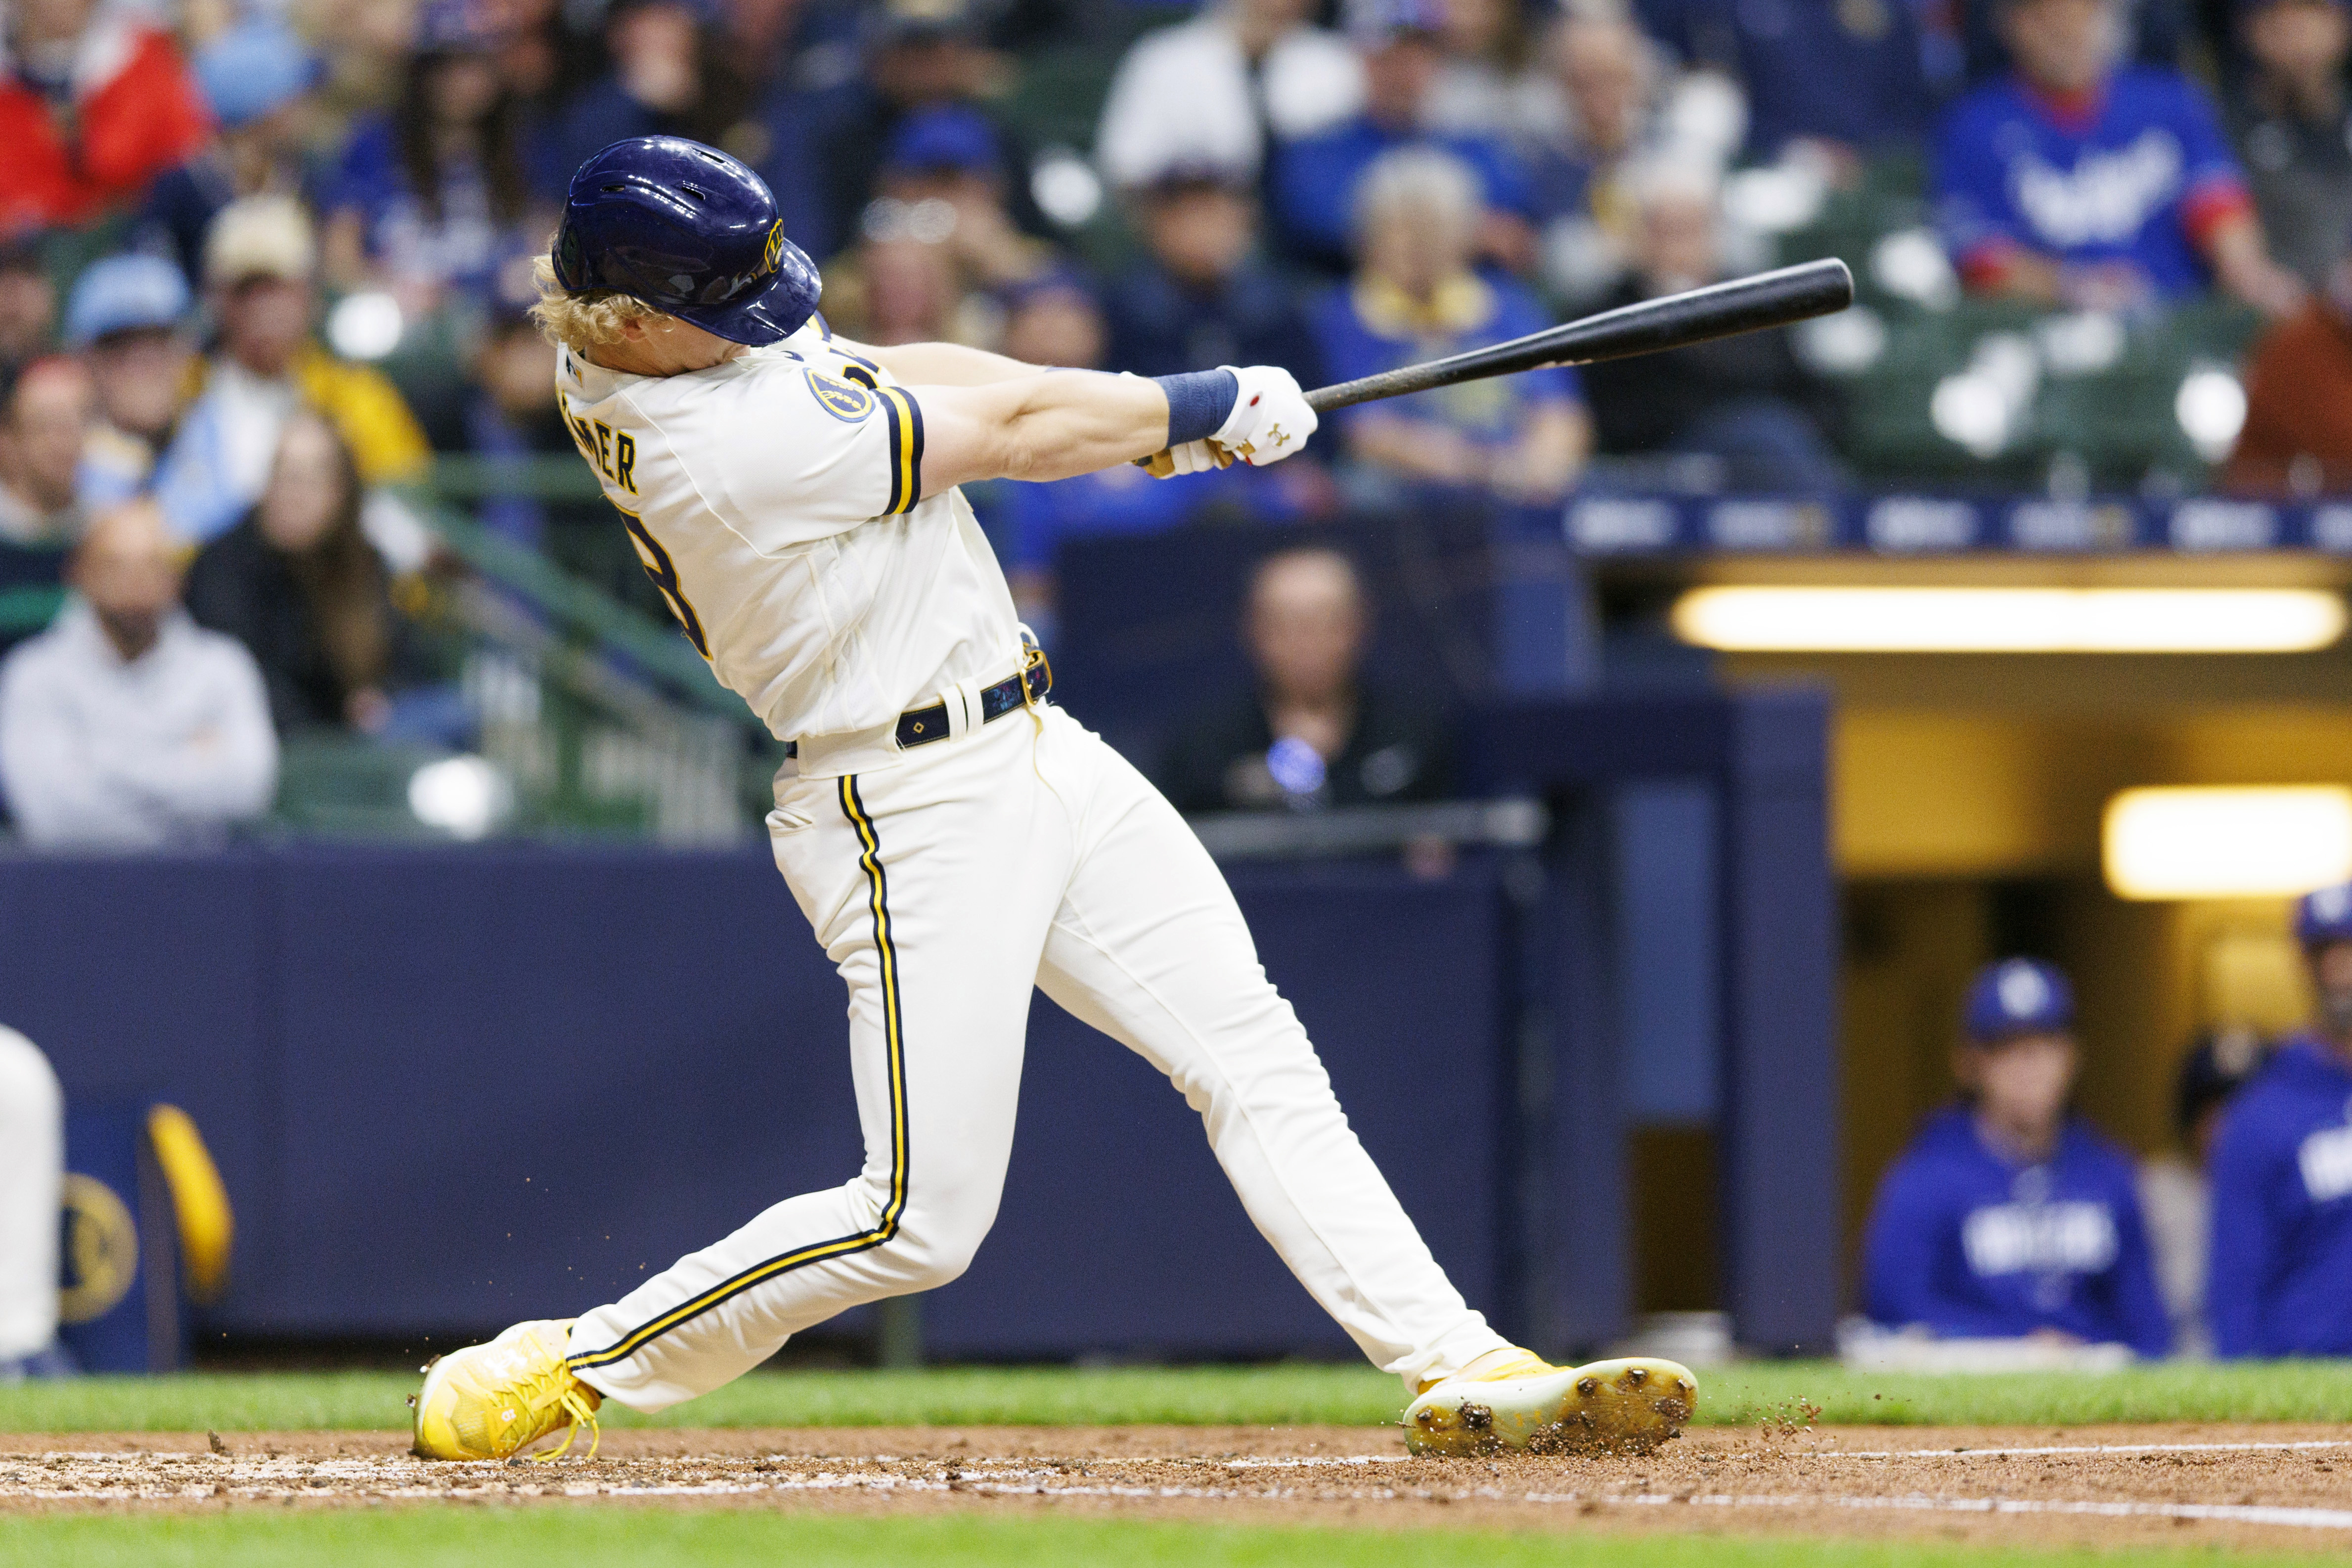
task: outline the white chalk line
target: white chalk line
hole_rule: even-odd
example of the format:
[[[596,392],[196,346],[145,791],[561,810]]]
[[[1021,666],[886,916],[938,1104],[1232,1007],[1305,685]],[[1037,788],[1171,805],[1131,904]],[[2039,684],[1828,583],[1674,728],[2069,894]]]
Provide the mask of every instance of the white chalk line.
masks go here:
[[[1821,1458],[1967,1458],[2069,1455],[2116,1455],[2158,1453],[2284,1452],[2352,1447],[2352,1440],[2305,1440],[2296,1441],[2095,1445],[1932,1449],[1851,1451],[1832,1449],[1790,1450]]]
[[[2352,1510],[2267,1505],[1991,1499],[1941,1499],[1924,1496],[1877,1497],[1786,1494],[1739,1495],[1703,1494],[1682,1497],[1663,1494],[1604,1495],[1589,1500],[1574,1495],[1536,1494],[1523,1500],[1531,1502],[1558,1503],[1593,1501],[1615,1504],[1645,1505],[1680,1504],[1739,1508],[1819,1508],[1966,1512],[2002,1515],[2042,1514],[2183,1519],[2330,1530],[2352,1530]]]

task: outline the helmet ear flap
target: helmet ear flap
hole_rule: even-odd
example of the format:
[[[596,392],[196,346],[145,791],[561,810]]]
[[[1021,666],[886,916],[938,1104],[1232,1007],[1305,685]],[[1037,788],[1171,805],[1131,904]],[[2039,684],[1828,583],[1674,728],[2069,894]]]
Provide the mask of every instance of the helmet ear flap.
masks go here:
[[[568,292],[579,293],[590,286],[580,241],[576,232],[568,222],[561,228],[554,249],[552,260],[557,281]]]

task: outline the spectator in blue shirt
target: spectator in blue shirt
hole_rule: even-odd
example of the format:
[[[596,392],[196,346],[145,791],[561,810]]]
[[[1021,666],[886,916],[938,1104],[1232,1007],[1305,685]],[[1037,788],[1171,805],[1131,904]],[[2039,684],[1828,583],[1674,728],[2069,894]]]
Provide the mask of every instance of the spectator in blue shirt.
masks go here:
[[[420,16],[418,48],[407,63],[400,100],[392,113],[361,122],[346,147],[325,211],[320,244],[328,279],[344,289],[370,286],[391,289],[411,315],[429,315],[450,291],[481,303],[496,296],[501,269],[526,268],[551,226],[551,213],[531,214],[531,163],[520,101],[505,88],[491,51],[495,42],[467,6],[437,3]]]
[[[1292,292],[1258,255],[1256,213],[1245,171],[1203,165],[1170,168],[1134,196],[1134,215],[1149,253],[1112,285],[1107,302],[1111,368],[1150,377],[1230,364],[1274,363],[1290,370],[1303,386],[1314,386],[1323,380],[1305,318]]]
[[[1527,170],[1510,148],[1488,136],[1432,133],[1423,126],[1427,104],[1443,59],[1437,38],[1444,14],[1435,0],[1356,0],[1348,6],[1349,31],[1364,55],[1365,95],[1363,112],[1328,131],[1286,144],[1276,154],[1270,184],[1276,230],[1285,246],[1299,261],[1336,273],[1348,268],[1358,185],[1373,162],[1391,150],[1417,146],[1444,150],[1468,166],[1481,204],[1475,237],[1476,252],[1517,272],[1528,269],[1535,255],[1536,201]]]
[[[2336,1356],[2352,1354],[2352,885],[2338,885],[2309,894],[2297,908],[2296,929],[2307,959],[2319,1006],[2310,1027],[2288,1038],[2224,1111],[2212,1158],[2212,1226],[2207,1302],[2216,1352],[2223,1356]]]
[[[1874,153],[1906,150],[1925,138],[1933,105],[1912,0],[1637,0],[1636,7],[1654,34],[1693,68],[1718,70],[1743,89],[1749,110],[1748,149],[1759,157],[1776,157],[1795,143],[1811,143],[1842,163]]]
[[[1937,184],[1939,222],[1962,278],[1976,290],[2079,307],[2130,308],[2201,292],[2210,283],[2269,313],[2292,314],[2305,297],[2301,281],[2272,260],[2244,180],[2202,91],[2175,69],[2114,66],[2117,0],[2002,0],[2001,28],[2018,67],[2014,75],[1979,89],[1954,107],[1941,132]]]
[[[1526,335],[1549,323],[1532,297],[1513,280],[1477,273],[1470,265],[1479,205],[1475,175],[1450,154],[1430,148],[1404,148],[1385,154],[1365,173],[1358,196],[1363,264],[1354,282],[1328,293],[1311,310],[1325,372],[1335,383]],[[1348,452],[1382,489],[1426,483],[1479,489],[1516,502],[1551,503],[1566,495],[1591,448],[1591,426],[1573,370],[1548,368],[1360,405],[1332,416]]]
[[[2033,1338],[2126,1345],[2144,1357],[2162,1356],[2169,1350],[2171,1324],[2158,1289],[2130,1159],[2065,1110],[2076,1068],[2072,989],[2057,969],[2033,960],[2011,958],[1981,972],[1969,990],[1964,1015],[1965,1040],[1953,1059],[1964,1102],[1935,1116],[1883,1179],[1864,1237],[1864,1282],[1867,1315],[1889,1328],[1923,1327],[1948,1338]]]

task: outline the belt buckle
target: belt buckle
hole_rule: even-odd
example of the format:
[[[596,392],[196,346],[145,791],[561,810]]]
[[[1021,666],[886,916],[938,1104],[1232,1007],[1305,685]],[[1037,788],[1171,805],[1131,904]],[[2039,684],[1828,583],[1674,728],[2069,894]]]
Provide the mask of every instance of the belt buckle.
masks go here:
[[[1034,712],[1036,707],[1036,694],[1033,693],[1031,673],[1042,667],[1045,673],[1045,691],[1050,693],[1053,682],[1053,675],[1049,659],[1041,647],[1024,638],[1024,661],[1018,677],[1019,691],[1024,710]]]

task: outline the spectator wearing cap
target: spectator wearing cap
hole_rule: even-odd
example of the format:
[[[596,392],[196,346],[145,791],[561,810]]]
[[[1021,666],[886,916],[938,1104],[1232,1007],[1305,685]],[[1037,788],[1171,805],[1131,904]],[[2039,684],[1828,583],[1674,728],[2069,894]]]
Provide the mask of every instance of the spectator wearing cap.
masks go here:
[[[1936,196],[1944,237],[1965,282],[1974,290],[2042,303],[2113,309],[2141,308],[2204,292],[2210,285],[2273,315],[2290,314],[2304,303],[2303,283],[2271,258],[2248,186],[2202,90],[2176,69],[2115,66],[2116,0],[2000,0],[2000,27],[2016,62],[2015,73],[1965,98],[1948,113],[1938,138]]]
[[[1717,72],[1738,87],[1748,105],[1747,148],[1753,156],[1769,159],[1794,151],[1808,153],[1843,169],[1872,154],[1907,151],[1923,140],[1931,125],[1935,101],[1925,76],[1916,13],[1931,9],[1902,0],[1640,0],[1636,7],[1655,35],[1691,69]]]
[[[2352,95],[2347,92],[2347,63],[2352,57],[2352,0],[2242,0],[2237,13],[2248,66],[2227,103],[2231,139],[2244,164],[2255,206],[2274,257],[2313,289],[2322,288],[2352,245]]]
[[[971,0],[882,0],[866,12],[866,33],[862,71],[853,81],[806,103],[811,121],[799,132],[814,150],[814,165],[821,171],[827,227],[836,244],[845,244],[859,234],[859,224],[903,121],[928,110],[960,106],[980,112],[1003,77],[1003,63],[985,45],[980,6]],[[999,197],[1019,228],[1041,232],[1043,224],[1029,195],[1026,151],[996,124]]]
[[[134,849],[207,844],[266,810],[274,793],[278,755],[262,681],[248,653],[234,639],[198,628],[179,605],[180,551],[151,503],[138,502],[99,517],[75,552],[68,574],[74,593],[50,628],[20,645],[0,665],[0,784],[21,836],[34,847]]]
[[[863,232],[883,235],[896,228],[938,234],[967,289],[1000,289],[1041,275],[1052,262],[1050,248],[1020,232],[1005,205],[1004,160],[1000,135],[986,117],[967,105],[945,104],[921,110],[901,120],[889,137],[877,176],[877,196],[860,220]]]
[[[210,116],[169,33],[149,24],[138,7],[102,5],[100,0],[23,0],[5,12],[5,49],[0,52],[0,233],[26,226],[58,226],[84,225],[135,200],[151,180],[195,154],[211,133]]]
[[[1423,802],[1445,798],[1451,788],[1451,748],[1440,715],[1365,668],[1371,613],[1358,571],[1346,555],[1331,548],[1311,547],[1280,550],[1258,564],[1246,592],[1242,633],[1252,677],[1251,687],[1192,714],[1163,757],[1159,783],[1171,802],[1186,813],[1239,810],[1318,810],[1334,806]]]
[[[1583,372],[1600,452],[1620,456],[1672,454],[1709,459],[1729,489],[1786,494],[1817,494],[1839,488],[1841,473],[1822,429],[1835,405],[1802,371],[1782,329],[1585,367]],[[1717,182],[1712,169],[1654,163],[1625,182],[1633,216],[1635,272],[1594,307],[1607,310],[1718,281],[1724,274]]]
[[[1241,170],[1205,166],[1171,168],[1135,194],[1131,206],[1147,254],[1115,280],[1107,299],[1111,368],[1151,377],[1231,364],[1274,363],[1288,368],[1303,386],[1323,381],[1313,337],[1293,292],[1265,261],[1259,242],[1257,208]]]
[[[65,327],[66,346],[81,356],[96,389],[100,419],[85,449],[82,493],[88,504],[102,508],[120,503],[145,490],[159,455],[169,444],[183,409],[195,346],[188,326],[193,299],[178,266],[159,257],[130,254],[101,258],[81,273],[68,299]]]
[[[1146,34],[1123,57],[1105,103],[1096,139],[1096,157],[1107,179],[1122,190],[1150,185],[1179,168],[1212,167],[1234,171],[1255,185],[1274,146],[1318,135],[1355,115],[1363,104],[1363,73],[1359,55],[1343,38],[1308,24],[1309,0],[1222,0],[1188,23]]]
[[[1475,174],[1448,153],[1424,147],[1407,147],[1381,156],[1363,175],[1357,198],[1363,266],[1353,281],[1320,298],[1310,313],[1326,375],[1341,382],[1521,336],[1548,324],[1533,297],[1511,279],[1483,276],[1470,265],[1480,208]],[[1556,504],[1573,483],[1591,447],[1591,425],[1575,371],[1555,366],[1360,405],[1333,416],[1348,452],[1382,500],[1404,500],[1415,486],[1431,484],[1480,489],[1517,504]]]
[[[0,541],[25,546],[68,546],[80,536],[89,514],[83,493],[85,457],[97,420],[97,401],[89,373],[78,361],[55,354],[26,366],[6,398],[0,426]]]
[[[1279,240],[1297,261],[1338,274],[1351,263],[1358,185],[1382,154],[1413,147],[1441,151],[1460,161],[1471,173],[1479,204],[1474,236],[1475,253],[1517,271],[1531,264],[1534,254],[1535,196],[1527,168],[1507,145],[1488,135],[1431,132],[1423,125],[1431,89],[1442,61],[1437,37],[1444,16],[1439,0],[1349,0],[1348,26],[1363,60],[1366,92],[1362,111],[1328,131],[1282,146],[1276,157],[1271,182],[1271,209]]]
[[[506,88],[493,55],[494,37],[480,29],[471,7],[443,3],[426,6],[420,17],[418,47],[406,63],[399,100],[389,115],[369,118],[355,128],[322,205],[322,269],[338,289],[380,288],[389,290],[411,319],[432,315],[451,292],[482,308],[497,290],[501,268],[519,268],[554,223],[553,210],[532,211],[530,170],[532,161],[520,102]]]
[[[2176,1354],[2200,1359],[2210,1358],[2213,1338],[2204,1311],[2211,1208],[2209,1170],[2222,1109],[2265,1059],[2265,1044],[2252,1029],[2234,1025],[2212,1030],[2197,1040],[2180,1064],[2175,1089],[2176,1147],[2145,1160],[2139,1168],[2139,1193],[2147,1226],[2157,1277],[2173,1324]]]
[[[37,233],[28,231],[11,234],[0,227],[0,395],[5,393],[23,366],[47,351],[57,312],[57,292],[46,264],[43,244]]]
[[[2207,1301],[2216,1352],[2224,1358],[2352,1355],[2352,884],[2320,889],[2299,902],[2295,921],[2317,1005],[2307,1027],[2287,1037],[2222,1112],[2211,1156],[2212,1224]]]
[[[2077,1068],[2072,988],[2058,969],[2035,960],[2013,957],[1982,970],[1969,989],[1963,1014],[1964,1039],[1952,1058],[1962,1102],[1936,1114],[1883,1178],[1866,1228],[1863,1258],[1864,1310],[1889,1330],[1923,1329],[1940,1338],[2051,1340],[2063,1342],[2123,1344],[2143,1357],[2163,1356],[2170,1347],[2170,1322],[2157,1286],[2131,1160],[2066,1109]]]
[[[893,130],[876,176],[877,194],[859,216],[857,244],[825,268],[826,316],[861,342],[887,344],[936,338],[993,349],[1003,332],[1002,292],[1053,275],[1054,251],[1020,230],[1005,208],[998,135],[989,121],[968,107],[942,104],[908,115]]]
[[[314,91],[322,77],[322,63],[290,29],[274,19],[255,16],[219,34],[197,50],[192,61],[194,74],[217,127],[217,135],[196,154],[157,178],[150,188],[138,218],[142,236],[155,235],[189,276],[200,272],[204,235],[219,211],[239,197],[268,194],[294,195],[314,204],[324,188],[329,169],[315,147]]]
[[[247,197],[223,210],[206,238],[206,280],[219,325],[218,349],[204,364],[202,387],[159,465],[154,489],[170,525],[184,541],[204,543],[233,525],[261,496],[285,420],[299,404],[309,403],[331,420],[351,447],[363,481],[371,487],[421,479],[431,458],[423,433],[397,390],[378,371],[335,358],[311,337],[318,254],[309,217],[292,197]],[[420,564],[426,551],[413,530],[395,537],[392,512],[372,509],[370,520],[379,544],[404,572]]]

